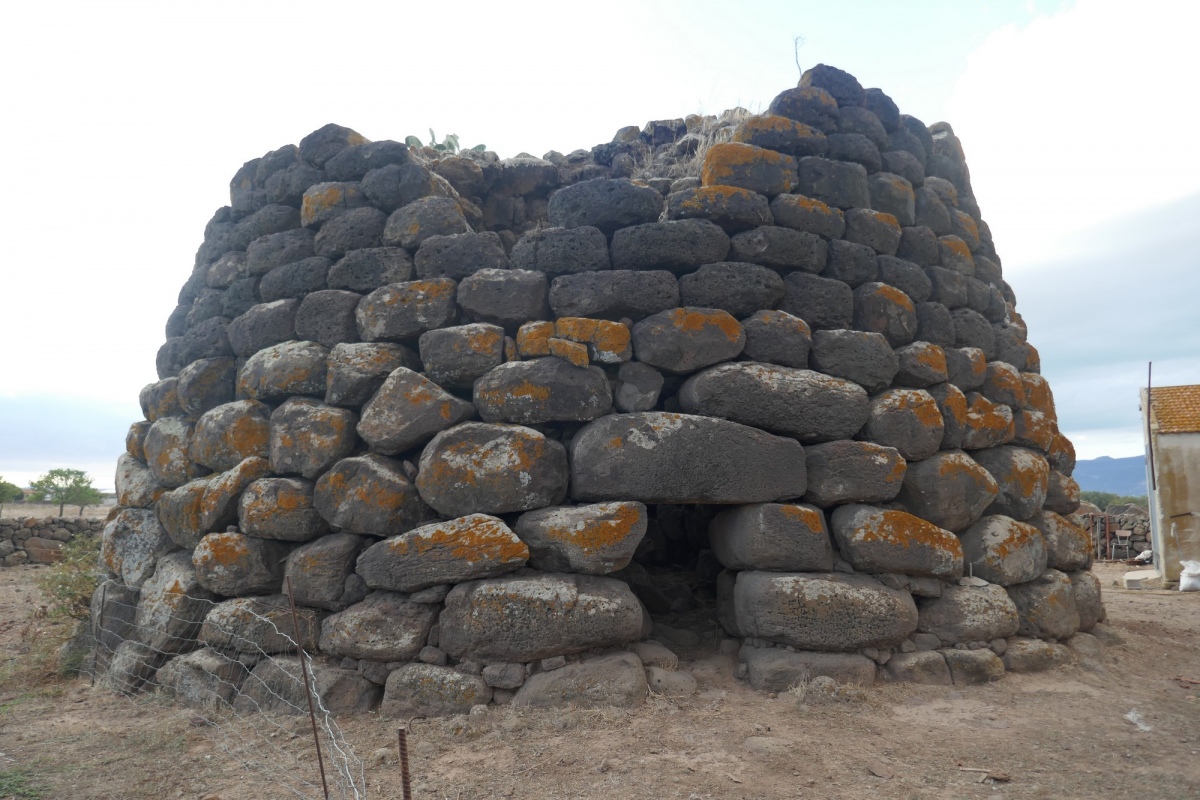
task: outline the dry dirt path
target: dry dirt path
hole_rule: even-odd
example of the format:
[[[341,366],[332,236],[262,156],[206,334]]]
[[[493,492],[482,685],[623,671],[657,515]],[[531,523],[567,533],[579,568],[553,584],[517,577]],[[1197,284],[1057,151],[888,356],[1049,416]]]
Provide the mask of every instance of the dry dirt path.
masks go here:
[[[788,693],[775,697],[759,694],[732,679],[732,659],[710,654],[684,661],[700,681],[701,693],[680,702],[654,698],[635,711],[495,710],[485,719],[416,721],[411,736],[415,798],[653,798],[1196,798],[1200,790],[1200,685],[1181,685],[1176,676],[1200,679],[1200,594],[1125,592],[1111,587],[1123,568],[1099,566],[1111,623],[1126,643],[1108,649],[1102,664],[1031,675],[1011,675],[992,685],[949,690],[939,687],[883,686],[839,702],[815,704]],[[54,683],[29,674],[8,679],[0,700],[0,799],[8,776],[16,774],[42,798],[96,799],[165,798],[256,800],[291,796],[226,757],[203,728],[189,724],[188,713],[151,702],[127,700],[90,688],[87,680]],[[371,800],[402,797],[394,749],[397,721],[370,716],[342,721],[348,739],[367,763]],[[31,580],[35,567],[0,571],[0,660],[17,659],[37,601]],[[1012,779],[999,783],[959,767],[993,770]],[[1149,730],[1140,732],[1124,715],[1138,711]],[[308,744],[299,735],[284,745],[302,751]]]

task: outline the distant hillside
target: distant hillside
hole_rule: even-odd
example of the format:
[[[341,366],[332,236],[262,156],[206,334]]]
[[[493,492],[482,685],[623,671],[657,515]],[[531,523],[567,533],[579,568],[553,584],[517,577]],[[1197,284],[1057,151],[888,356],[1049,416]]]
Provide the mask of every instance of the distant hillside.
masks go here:
[[[1113,458],[1105,456],[1094,459],[1077,461],[1073,476],[1083,491],[1099,491],[1132,496],[1145,495],[1147,491],[1144,456],[1137,456],[1122,458]]]

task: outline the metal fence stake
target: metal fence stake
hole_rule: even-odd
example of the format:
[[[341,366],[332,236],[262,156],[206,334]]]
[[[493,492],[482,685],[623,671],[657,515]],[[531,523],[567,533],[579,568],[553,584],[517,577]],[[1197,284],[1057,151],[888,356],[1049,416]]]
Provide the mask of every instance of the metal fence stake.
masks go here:
[[[306,660],[306,654],[301,644],[301,637],[297,611],[290,577],[285,580],[294,626],[297,650],[304,681],[314,741],[324,796],[325,800],[329,800],[329,792],[327,784],[314,709],[311,689]]]

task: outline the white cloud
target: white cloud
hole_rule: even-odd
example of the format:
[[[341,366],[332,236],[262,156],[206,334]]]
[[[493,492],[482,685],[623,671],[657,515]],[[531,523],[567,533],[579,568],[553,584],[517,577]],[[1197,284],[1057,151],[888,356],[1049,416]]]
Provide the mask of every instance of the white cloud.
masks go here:
[[[1061,13],[1039,16],[1026,26],[1008,25],[993,32],[972,54],[946,106],[946,116],[964,143],[976,194],[1007,267],[1021,268],[1066,249],[1066,235],[1150,206],[1162,205],[1200,189],[1200,165],[1191,145],[1200,120],[1200,105],[1193,100],[1197,76],[1194,31],[1200,19],[1200,5],[1169,0],[1145,0],[1137,3],[1082,0]]]

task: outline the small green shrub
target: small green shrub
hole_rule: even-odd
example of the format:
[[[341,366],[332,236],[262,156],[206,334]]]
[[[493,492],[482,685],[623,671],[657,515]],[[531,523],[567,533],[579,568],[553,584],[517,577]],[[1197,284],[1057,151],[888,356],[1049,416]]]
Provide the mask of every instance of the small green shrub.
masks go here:
[[[459,138],[456,134],[447,134],[441,143],[437,142],[433,128],[429,129],[430,140],[427,146],[420,138],[415,136],[407,136],[404,143],[412,148],[430,147],[437,151],[455,154],[462,151]],[[470,151],[483,153],[486,149],[486,145],[480,144],[467,149]]]
[[[100,536],[81,534],[68,541],[61,551],[63,558],[36,576],[35,583],[49,601],[48,610],[51,617],[84,620],[89,619],[91,598],[98,584],[100,576],[99,562],[100,548]]]

